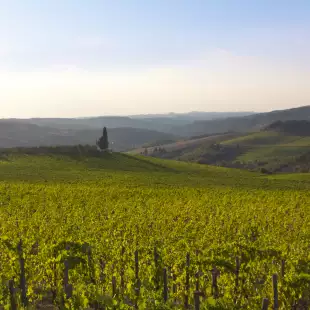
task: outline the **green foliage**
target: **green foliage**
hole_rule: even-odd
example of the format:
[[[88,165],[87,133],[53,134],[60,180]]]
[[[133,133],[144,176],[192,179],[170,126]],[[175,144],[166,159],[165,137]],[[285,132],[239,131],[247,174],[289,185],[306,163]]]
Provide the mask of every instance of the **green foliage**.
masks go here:
[[[62,280],[65,260],[69,265],[69,281],[73,286],[73,297],[64,303],[67,309],[85,309],[105,304],[109,309],[131,309],[136,301],[140,309],[179,309],[183,305],[186,273],[185,269],[186,253],[190,253],[190,302],[192,306],[197,272],[200,278],[200,289],[207,298],[201,298],[201,309],[259,309],[263,297],[272,301],[271,277],[273,273],[281,274],[281,260],[285,260],[285,274],[279,281],[279,297],[282,309],[289,309],[291,304],[309,293],[310,191],[310,176],[304,173],[301,181],[283,175],[279,178],[231,169],[204,166],[137,156],[107,153],[100,157],[83,157],[76,159],[61,155],[9,155],[6,161],[0,162],[0,261],[2,281],[0,285],[0,303],[5,306],[9,300],[6,282],[14,277],[16,286],[19,273],[18,254],[15,249],[22,238],[29,301],[32,306],[43,302],[63,305],[64,291]],[[215,265],[219,271],[218,285],[219,299],[212,298],[211,287],[211,270]],[[167,305],[162,300],[162,270],[165,266],[168,271],[169,299]],[[136,294],[135,260],[135,250],[139,252],[139,278],[141,284],[138,298]],[[239,287],[235,287],[235,259],[240,256]],[[112,276],[116,278],[116,292],[112,293]],[[157,250],[157,264],[154,258],[154,246]],[[173,283],[178,283],[176,293],[172,289]],[[154,289],[159,281],[159,290]],[[54,291],[56,298],[50,297]]]

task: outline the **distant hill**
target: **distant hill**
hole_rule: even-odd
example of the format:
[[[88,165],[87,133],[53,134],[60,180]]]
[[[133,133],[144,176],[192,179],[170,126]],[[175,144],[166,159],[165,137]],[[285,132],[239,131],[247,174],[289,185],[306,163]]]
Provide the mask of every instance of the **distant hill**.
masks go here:
[[[86,129],[82,130],[66,129],[47,127],[15,121],[0,121],[0,148],[20,147],[41,146],[66,145],[89,144],[94,145],[101,134],[101,129]],[[125,151],[131,149],[140,147],[144,144],[152,141],[165,140],[174,140],[178,138],[174,135],[152,130],[132,128],[128,127],[129,128],[112,128],[108,130],[109,134],[109,140],[113,149],[119,151]]]
[[[246,111],[236,112],[209,112],[191,111],[193,112],[183,113],[171,113],[173,112],[166,114],[152,114],[136,115],[130,116],[131,118],[140,119],[158,119],[162,118],[167,119],[167,118],[177,120],[183,120],[191,122],[199,120],[209,120],[226,118],[231,117],[238,117],[250,115],[255,114],[255,112]]]
[[[179,125],[183,125],[189,123],[184,121],[180,122],[174,120],[166,119],[160,120],[156,120],[156,125],[152,119],[144,120],[146,119],[134,119],[129,117],[107,116],[101,116],[103,117],[80,118],[41,118],[21,119],[5,120],[10,121],[18,122],[46,127],[50,127],[60,129],[72,129],[76,130],[91,129],[97,129],[101,128],[105,126],[109,128],[122,128],[127,127],[143,129],[158,129],[159,125],[162,125],[164,129],[170,130],[172,126]]]
[[[174,127],[187,125],[197,120],[208,120],[233,116],[249,115],[252,112],[189,112],[191,113],[177,114],[173,113],[165,114],[122,116],[103,116],[79,118],[42,118],[20,119],[13,119],[3,120],[1,121],[16,122],[30,124],[46,127],[50,127],[60,129],[71,129],[75,130],[94,129],[102,128],[104,126],[111,128],[122,128],[126,127],[153,130],[170,133],[172,133]]]
[[[307,120],[301,121],[294,120],[290,120],[288,121],[277,121],[269,125],[264,129],[267,131],[274,131],[301,136],[310,136],[310,121],[305,121]]]
[[[224,117],[231,115],[246,115],[252,112],[221,112],[217,113],[211,112],[189,112],[191,113],[177,114],[172,113],[166,114],[126,116],[108,116],[77,118],[42,118],[20,119],[4,119],[0,120],[0,147],[12,147],[21,146],[25,147],[34,146],[66,145],[85,144],[94,144],[104,125],[108,128],[112,148],[118,151],[125,151],[142,147],[144,145],[155,145],[161,141],[166,142],[173,142],[180,138],[178,132],[173,130],[174,127],[185,126],[198,119],[210,119]]]
[[[310,148],[310,121],[277,121],[267,126],[260,131],[249,133],[241,133],[217,135],[212,136],[207,139],[203,138],[199,139],[191,140],[181,143],[182,147],[176,148],[162,146],[163,150],[155,152],[151,150],[148,155],[157,157],[181,160],[228,167],[241,168],[252,170],[262,170],[270,172],[279,172],[284,171],[289,172],[310,171],[310,164],[309,160]],[[178,146],[178,143],[173,144]]]
[[[306,122],[301,121],[287,122],[276,122],[266,128],[260,132],[254,133],[241,137],[223,142],[223,147],[238,148],[240,151],[238,155],[231,162],[251,169],[264,168],[272,172],[277,172],[281,171],[292,172],[299,171],[299,166],[297,163],[302,156],[310,152],[310,134],[306,134],[303,127]],[[293,123],[296,127],[294,128],[291,126]],[[304,164],[305,160],[301,159]]]
[[[156,148],[157,144],[171,144],[170,147],[178,146],[173,156],[181,160],[196,160],[202,156],[202,163],[211,161],[202,154],[212,152],[212,163],[219,160],[231,162],[232,158],[231,153],[228,157],[221,152],[220,157],[216,156],[217,151],[208,149],[211,140],[216,144],[223,143],[222,136],[227,133],[232,134],[231,139],[245,139],[246,133],[251,140],[251,132],[258,136],[266,132],[281,133],[287,136],[302,137],[307,136],[309,132],[310,112],[310,105],[293,109],[241,116],[219,118],[227,115],[237,115],[233,113],[218,113],[194,112],[182,114],[153,115],[121,117],[65,118],[43,118],[4,120],[0,120],[0,147],[33,146],[93,144],[100,135],[103,126],[108,127],[111,146],[118,151],[127,151],[133,149],[137,149],[147,146]],[[201,121],[197,118],[218,117],[218,119]],[[219,137],[208,139],[213,134]],[[271,138],[275,134],[269,134]],[[226,143],[231,147],[232,143]],[[178,148],[184,144],[184,148]],[[188,139],[195,136],[195,139]],[[197,120],[192,122],[192,118]],[[267,143],[266,139],[263,144]]]
[[[231,117],[223,119],[219,119],[206,121],[196,121],[190,124],[176,127],[173,128],[171,132],[178,132],[179,135],[184,136],[190,136],[203,134],[207,134],[227,132],[235,131],[236,132],[245,132],[261,130],[272,123],[277,121],[298,120],[310,120],[310,106],[303,106],[305,107],[294,108],[292,109],[275,111],[267,113],[263,113],[255,114],[247,116],[239,117]]]

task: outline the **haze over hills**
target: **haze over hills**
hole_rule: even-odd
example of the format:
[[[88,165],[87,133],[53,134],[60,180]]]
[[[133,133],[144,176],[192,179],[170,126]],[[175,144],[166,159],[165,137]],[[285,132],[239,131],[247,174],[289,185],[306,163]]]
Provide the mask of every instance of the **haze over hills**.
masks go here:
[[[225,113],[203,112],[192,112],[181,114],[165,114],[138,116],[105,116],[81,118],[42,118],[20,119],[4,119],[0,120],[0,147],[14,147],[19,146],[23,147],[36,146],[60,145],[93,144],[100,135],[103,125],[109,129],[109,136],[113,150],[118,151],[124,151],[142,146],[148,143],[153,143],[157,141],[174,141],[180,138],[177,131],[173,131],[173,127],[178,126],[183,126],[189,124],[196,119],[211,119],[215,117],[227,117],[227,115],[247,115],[252,112],[229,112]]]
[[[71,129],[67,129],[39,126],[34,124],[30,124],[22,122],[14,122],[2,121],[0,124],[0,147],[4,148],[17,147],[28,147],[66,145],[88,144],[95,145],[96,140],[101,136],[101,129],[85,129],[79,130]],[[116,151],[125,151],[129,149],[136,148],[150,141],[166,140],[177,139],[177,137],[171,134],[146,129],[128,128],[113,128],[109,129],[109,139],[111,144],[111,148]]]
[[[251,111],[233,112],[211,112],[191,111],[193,112],[183,113],[176,113],[172,112],[167,114],[147,114],[135,115],[129,116],[132,118],[139,119],[143,118],[148,119],[161,119],[159,118],[168,119],[166,118],[173,119],[185,120],[189,121],[206,120],[218,119],[230,117],[246,116],[249,115],[254,114],[256,113]]]
[[[33,124],[41,126],[52,127],[60,129],[82,129],[101,128],[105,126],[109,128],[129,127],[155,130],[165,132],[172,132],[174,126],[181,126],[192,123],[197,120],[208,120],[225,118],[230,117],[250,115],[255,112],[190,112],[188,113],[151,114],[127,116],[101,116],[91,117],[69,118],[41,118],[19,119],[4,119],[7,121],[13,121]]]
[[[0,120],[0,147],[4,148],[11,147],[67,145],[86,144],[94,145],[97,138],[100,136],[103,126],[108,127],[111,146],[115,151],[126,151],[150,145],[156,146],[168,141],[168,143],[190,137],[227,133],[242,134],[259,130],[277,121],[296,120],[310,120],[310,106],[306,106],[293,109],[256,114],[248,114],[251,112],[233,112],[229,113],[199,112],[192,112],[184,114],[153,115],[124,117],[108,116],[85,118],[43,118],[21,119],[6,119]],[[209,118],[220,117],[217,119],[211,119]]]
[[[235,117],[205,121],[197,121],[190,124],[173,128],[172,132],[178,132],[180,135],[189,137],[191,136],[205,134],[222,133],[231,131],[240,132],[244,132],[253,131],[261,129],[270,124],[276,121],[297,120],[310,120],[310,106],[304,106],[296,108],[284,110],[280,110],[264,113],[259,113],[251,115],[240,117]]]

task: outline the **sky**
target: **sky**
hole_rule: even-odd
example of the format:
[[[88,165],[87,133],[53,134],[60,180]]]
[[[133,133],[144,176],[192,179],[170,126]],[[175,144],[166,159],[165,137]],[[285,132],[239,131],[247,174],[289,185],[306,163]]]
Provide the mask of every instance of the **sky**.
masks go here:
[[[310,104],[310,0],[62,0],[0,0],[0,118],[57,117],[71,117],[200,111],[267,111],[301,106]]]

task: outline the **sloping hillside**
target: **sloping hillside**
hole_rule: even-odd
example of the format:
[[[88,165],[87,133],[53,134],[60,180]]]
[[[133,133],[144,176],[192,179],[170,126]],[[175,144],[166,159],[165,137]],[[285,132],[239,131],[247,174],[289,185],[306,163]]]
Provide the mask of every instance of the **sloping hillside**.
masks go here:
[[[310,135],[309,126],[310,122],[304,121],[283,121],[273,123],[265,128],[261,131],[247,134],[236,135],[225,139],[225,136],[213,136],[216,137],[221,137],[221,139],[214,139],[212,143],[207,144],[202,142],[196,144],[191,148],[185,148],[179,153],[174,152],[156,153],[151,155],[159,157],[169,158],[187,161],[192,161],[200,163],[230,167],[243,168],[253,170],[262,170],[272,172],[278,172],[285,171],[290,172],[309,171],[310,165],[306,160],[310,157],[305,155],[310,153]]]
[[[96,141],[101,134],[101,129],[76,130],[70,129],[59,129],[18,122],[0,121],[0,148],[4,148],[20,146],[26,147],[33,146],[66,145],[89,144],[94,145]],[[132,128],[113,128],[109,130],[109,139],[111,144],[111,148],[118,151],[123,151],[142,146],[142,145],[151,141],[177,139],[174,135],[152,130]]]
[[[175,158],[178,153],[180,155],[191,150],[193,150],[203,145],[210,145],[216,142],[218,142],[239,136],[239,134],[233,133],[226,133],[219,135],[209,135],[201,137],[196,137],[189,139],[180,139],[174,142],[168,143],[162,143],[150,146],[146,145],[141,148],[135,149],[130,151],[129,153],[134,154],[140,154],[146,152],[151,154],[158,149],[164,149],[167,153],[173,152]]]
[[[304,120],[310,120],[310,106],[301,107],[292,109],[276,111],[251,115],[242,117],[233,117],[224,119],[220,119],[207,121],[197,121],[191,124],[177,127],[173,128],[172,132],[177,132],[183,136],[190,136],[202,134],[207,134],[227,132],[231,131],[240,132],[245,132],[261,130],[262,129],[274,122],[278,121],[297,120],[295,121]]]
[[[8,149],[0,151],[0,181],[23,181],[39,183],[43,182],[73,184],[92,182],[96,186],[102,182],[107,186],[120,186],[128,188],[142,188],[152,186],[158,189],[162,187],[166,190],[172,187],[205,189],[211,186],[227,188],[278,188],[293,188],[297,187],[308,188],[310,184],[310,175],[300,183],[298,177],[294,182],[288,181],[284,177],[280,180],[272,180],[262,174],[239,170],[191,163],[140,156],[134,156],[122,153],[91,154],[82,152],[75,147],[60,147],[56,150],[52,148],[32,149]]]
[[[289,120],[287,121],[277,121],[271,124],[265,128],[265,130],[270,131],[270,130],[283,133],[296,135],[301,136],[310,136],[310,121],[305,120],[301,121],[293,120]]]
[[[304,170],[305,166],[308,166],[304,155],[310,152],[310,139],[309,122],[301,121],[289,121],[285,122],[276,122],[267,127],[264,132],[257,133],[225,142],[228,145],[237,145],[243,149],[243,153],[235,159],[243,163],[250,163],[262,166],[272,171],[287,171],[292,172],[300,169]]]

